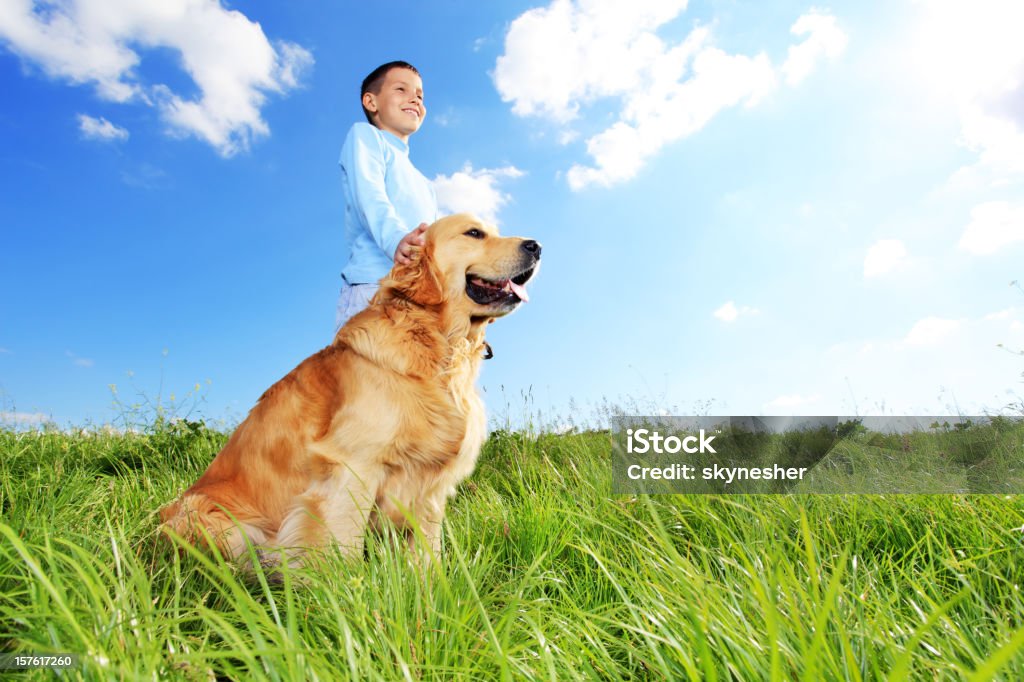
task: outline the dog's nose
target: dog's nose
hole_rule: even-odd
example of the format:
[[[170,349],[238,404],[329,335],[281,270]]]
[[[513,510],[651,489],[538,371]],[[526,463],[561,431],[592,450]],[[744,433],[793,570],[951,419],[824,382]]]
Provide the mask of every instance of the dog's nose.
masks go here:
[[[521,243],[521,249],[539,259],[541,254],[542,247],[536,240],[526,240]]]

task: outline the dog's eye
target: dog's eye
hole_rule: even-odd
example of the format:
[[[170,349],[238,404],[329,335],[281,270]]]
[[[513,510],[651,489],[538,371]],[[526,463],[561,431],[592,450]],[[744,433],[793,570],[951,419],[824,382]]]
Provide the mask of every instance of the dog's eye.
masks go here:
[[[477,239],[484,239],[485,235],[482,231],[476,228],[473,228],[463,233],[467,236]]]

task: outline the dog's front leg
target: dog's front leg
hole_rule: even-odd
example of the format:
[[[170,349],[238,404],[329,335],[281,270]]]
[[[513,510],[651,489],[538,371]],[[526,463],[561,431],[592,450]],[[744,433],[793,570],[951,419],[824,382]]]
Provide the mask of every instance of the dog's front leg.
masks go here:
[[[410,532],[406,535],[410,550],[418,556],[439,560],[441,555],[442,524],[445,512],[445,500],[442,496],[439,500],[427,497],[416,501],[414,508],[416,524],[419,532]]]
[[[342,549],[345,555],[362,558],[365,532],[375,505],[376,495],[382,479],[379,467],[372,467],[366,470],[359,472],[345,468],[332,477],[332,491],[323,501],[321,505],[324,523],[331,537]]]
[[[284,548],[299,548],[322,547],[332,540],[338,543],[344,553],[349,556],[357,557],[362,556],[365,530],[375,501],[376,491],[380,483],[379,467],[358,468],[339,464],[333,467],[324,478],[310,486],[304,493],[297,498],[297,503],[287,514],[278,533],[276,544]]]

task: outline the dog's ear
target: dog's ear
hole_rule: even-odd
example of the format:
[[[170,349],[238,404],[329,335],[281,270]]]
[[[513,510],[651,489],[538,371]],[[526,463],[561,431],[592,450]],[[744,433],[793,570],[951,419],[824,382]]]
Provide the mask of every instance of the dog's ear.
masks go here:
[[[433,258],[433,243],[427,243],[423,247],[416,249],[409,264],[395,264],[386,280],[382,284],[382,288],[390,289],[391,296],[409,300],[420,305],[439,305],[443,299],[443,287],[441,277]]]

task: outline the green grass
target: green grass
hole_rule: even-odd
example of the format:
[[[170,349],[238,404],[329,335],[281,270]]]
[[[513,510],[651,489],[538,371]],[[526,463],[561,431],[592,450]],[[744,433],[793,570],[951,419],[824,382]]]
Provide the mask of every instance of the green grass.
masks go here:
[[[70,677],[90,679],[461,679],[869,680],[884,679],[1024,679],[1024,539],[1024,500],[1016,496],[612,496],[608,433],[528,436],[500,431],[489,439],[477,470],[450,505],[441,569],[424,578],[387,537],[371,544],[366,560],[347,560],[330,552],[314,566],[285,574],[281,586],[197,552],[180,557],[154,544],[155,511],[196,478],[227,437],[187,422],[138,435],[79,435],[0,431],[0,650],[12,652],[75,652],[84,662]],[[37,670],[24,676],[49,679],[51,673]]]

